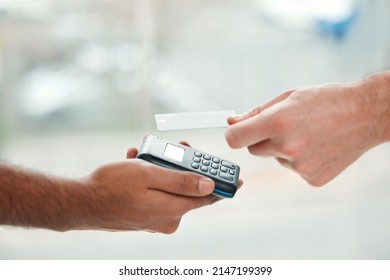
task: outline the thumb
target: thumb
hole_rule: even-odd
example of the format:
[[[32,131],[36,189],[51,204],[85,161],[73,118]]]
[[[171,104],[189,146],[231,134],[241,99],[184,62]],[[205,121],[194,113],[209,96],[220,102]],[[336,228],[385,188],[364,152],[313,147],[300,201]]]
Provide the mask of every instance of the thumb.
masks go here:
[[[157,172],[153,177],[154,181],[152,185],[155,186],[152,188],[174,194],[186,196],[205,196],[210,194],[214,191],[215,184],[213,180],[207,177],[191,172],[173,170],[161,167],[155,166],[159,168]]]

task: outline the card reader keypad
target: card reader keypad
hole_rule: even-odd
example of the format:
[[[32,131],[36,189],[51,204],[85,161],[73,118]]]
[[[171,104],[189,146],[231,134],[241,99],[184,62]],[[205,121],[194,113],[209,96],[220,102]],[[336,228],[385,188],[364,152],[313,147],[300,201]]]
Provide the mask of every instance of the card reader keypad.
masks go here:
[[[195,151],[194,154],[191,165],[192,169],[199,169],[205,173],[209,173],[214,176],[216,176],[228,181],[234,181],[236,173],[237,166],[230,162],[223,160],[217,158],[207,154],[203,154],[199,151]]]

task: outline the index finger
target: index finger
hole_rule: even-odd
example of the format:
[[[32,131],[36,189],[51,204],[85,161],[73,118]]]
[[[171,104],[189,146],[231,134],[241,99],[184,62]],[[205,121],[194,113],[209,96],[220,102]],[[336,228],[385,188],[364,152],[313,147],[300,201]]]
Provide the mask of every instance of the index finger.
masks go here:
[[[236,123],[240,122],[255,116],[259,114],[263,111],[269,108],[273,105],[278,103],[285,99],[289,96],[294,92],[296,91],[295,89],[293,90],[289,90],[273,98],[264,104],[263,105],[259,105],[240,115],[230,116],[229,116],[227,120],[228,124],[232,125]]]
[[[278,104],[290,96],[296,90],[290,90],[272,99],[263,105],[258,106],[240,116],[233,116],[228,118],[228,122],[231,126],[227,128],[225,135],[228,144],[233,148],[238,148],[247,147],[269,139],[273,136],[274,128],[269,123],[272,114],[271,110],[272,106]]]
[[[237,123],[232,125],[227,128],[225,133],[225,137],[230,147],[235,148],[239,148],[251,146],[255,144],[263,141],[269,139],[272,135],[272,131],[268,123],[268,114],[260,114],[253,117]]]

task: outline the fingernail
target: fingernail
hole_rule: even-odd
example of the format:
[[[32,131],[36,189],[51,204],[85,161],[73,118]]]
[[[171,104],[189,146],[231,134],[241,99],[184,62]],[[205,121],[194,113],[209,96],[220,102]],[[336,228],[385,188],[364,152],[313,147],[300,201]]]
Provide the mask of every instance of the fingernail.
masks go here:
[[[243,115],[239,115],[237,114],[235,115],[230,115],[229,118],[238,119],[243,117]]]
[[[198,183],[198,188],[200,193],[203,194],[210,194],[214,189],[214,184],[213,180],[212,180],[208,178],[201,178]]]

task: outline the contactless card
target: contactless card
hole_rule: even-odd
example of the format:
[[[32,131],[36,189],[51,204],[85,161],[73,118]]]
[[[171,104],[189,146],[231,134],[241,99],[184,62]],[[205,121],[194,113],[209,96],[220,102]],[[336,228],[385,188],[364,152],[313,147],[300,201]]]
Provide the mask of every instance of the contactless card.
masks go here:
[[[198,129],[211,128],[219,128],[228,126],[227,120],[228,116],[235,115],[235,112],[232,110],[227,110],[223,111],[197,112],[176,113],[164,114],[156,114],[155,116],[157,128],[159,131],[180,130]]]

